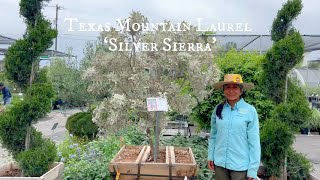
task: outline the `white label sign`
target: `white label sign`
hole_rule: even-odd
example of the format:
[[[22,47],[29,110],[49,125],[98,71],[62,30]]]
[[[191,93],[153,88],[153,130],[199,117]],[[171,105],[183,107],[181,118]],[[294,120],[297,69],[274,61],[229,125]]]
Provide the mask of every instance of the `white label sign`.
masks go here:
[[[153,97],[151,98],[147,98],[147,107],[148,111],[168,111],[168,106],[167,99],[165,98],[157,97]]]

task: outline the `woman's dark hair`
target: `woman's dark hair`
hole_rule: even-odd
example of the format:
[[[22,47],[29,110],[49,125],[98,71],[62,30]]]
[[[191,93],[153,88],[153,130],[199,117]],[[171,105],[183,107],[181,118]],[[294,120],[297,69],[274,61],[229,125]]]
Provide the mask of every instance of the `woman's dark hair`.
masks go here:
[[[247,97],[246,96],[246,92],[244,91],[243,90],[241,96],[240,94],[240,99],[243,98]]]
[[[223,107],[226,101],[224,101],[224,102],[219,104],[217,107],[216,112],[216,116],[220,118],[221,120],[222,118],[222,113]]]

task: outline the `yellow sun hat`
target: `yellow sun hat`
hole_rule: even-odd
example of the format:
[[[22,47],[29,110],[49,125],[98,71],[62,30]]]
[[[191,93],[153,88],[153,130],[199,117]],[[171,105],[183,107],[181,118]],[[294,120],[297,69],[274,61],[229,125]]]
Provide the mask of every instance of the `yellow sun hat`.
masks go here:
[[[224,81],[221,81],[213,84],[213,87],[218,90],[223,90],[223,86],[226,84],[238,84],[242,86],[244,91],[250,90],[254,88],[254,84],[252,83],[244,83],[240,74],[226,74],[224,77]]]

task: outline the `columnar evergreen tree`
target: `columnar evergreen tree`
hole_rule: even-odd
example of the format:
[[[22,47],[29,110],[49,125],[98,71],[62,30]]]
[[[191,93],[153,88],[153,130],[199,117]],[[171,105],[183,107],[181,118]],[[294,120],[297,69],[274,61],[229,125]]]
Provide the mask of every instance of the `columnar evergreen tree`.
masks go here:
[[[47,83],[46,74],[38,70],[39,56],[48,48],[52,45],[52,39],[57,36],[57,32],[51,28],[51,23],[43,17],[41,10],[44,2],[48,2],[48,0],[20,0],[20,15],[24,17],[27,29],[22,39],[17,40],[9,49],[5,57],[5,65],[7,77],[25,90],[26,95],[23,101],[10,108],[4,113],[1,114],[0,121],[0,134],[1,144],[12,154],[14,159],[17,161],[25,176],[39,176],[49,169],[49,165],[54,161],[56,154],[56,149],[54,143],[48,140],[42,138],[42,134],[38,132],[32,126],[39,118],[44,116],[51,108],[51,99],[54,93],[52,85]]]
[[[36,65],[40,55],[47,49],[52,46],[52,39],[57,36],[57,32],[51,28],[51,23],[42,16],[41,11],[44,2],[49,0],[21,0],[20,5],[20,15],[24,17],[24,20],[27,26],[27,29],[22,39],[17,40],[16,43],[9,48],[5,58],[5,65],[6,71],[8,78],[13,80],[20,86],[25,87],[32,82],[34,78],[32,72]]]
[[[302,8],[302,4],[301,0],[289,0],[278,13],[276,17],[273,22],[271,32],[271,37],[274,42],[272,48],[266,53],[266,57],[263,66],[264,73],[262,82],[265,84],[265,92],[267,96],[277,103],[282,103],[285,99],[285,95],[286,79],[287,75],[291,69],[303,60],[304,45],[303,40],[299,32],[295,30],[292,26],[292,22],[300,13]]]
[[[280,177],[281,171],[284,173],[282,178],[286,179],[286,167],[282,165],[286,164],[286,156],[294,140],[294,131],[298,129],[308,117],[311,113],[303,93],[296,85],[288,80],[287,75],[296,65],[302,61],[304,50],[304,45],[303,40],[298,31],[295,30],[292,26],[292,22],[300,13],[302,8],[302,4],[301,0],[288,0],[279,11],[273,22],[271,33],[272,40],[274,41],[272,48],[267,52],[263,64],[263,72],[261,84],[263,84],[266,95],[277,104],[271,113],[270,119],[264,123],[261,132],[262,158],[264,165],[267,169],[267,174]]]

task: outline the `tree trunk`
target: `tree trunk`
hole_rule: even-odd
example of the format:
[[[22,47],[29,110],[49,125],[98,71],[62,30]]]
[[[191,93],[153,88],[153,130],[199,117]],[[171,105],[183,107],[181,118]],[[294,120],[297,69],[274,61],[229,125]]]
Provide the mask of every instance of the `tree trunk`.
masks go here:
[[[287,180],[287,155],[286,153],[285,158],[283,161],[283,166],[282,164],[281,168],[282,174],[281,172],[282,176],[279,178],[282,180]]]
[[[31,121],[27,127],[27,130],[25,140],[25,150],[28,150],[30,147],[31,131]],[[31,93],[32,84],[34,79],[34,67],[35,63],[33,61],[32,66],[30,77],[29,88],[30,88],[29,91]],[[31,58],[32,60],[32,55]],[[31,95],[30,93],[29,95]]]
[[[35,74],[34,76],[35,67],[34,69],[35,63],[33,62],[32,64],[30,76],[29,87],[31,91],[32,85],[34,78]]]
[[[150,156],[152,160],[153,157],[153,144],[152,137],[151,133],[150,128],[147,128],[146,132],[147,130],[147,136],[149,140],[150,150]]]
[[[283,180],[287,180],[287,154],[286,152],[285,159],[283,161],[283,165],[281,166],[281,170],[282,174],[281,172],[282,175],[280,179]],[[284,102],[286,105],[287,100],[288,82],[288,75],[286,76],[285,87],[285,93]]]
[[[30,146],[31,132],[32,128],[30,123],[27,128],[27,131],[25,141],[25,150],[27,150],[31,147]]]

